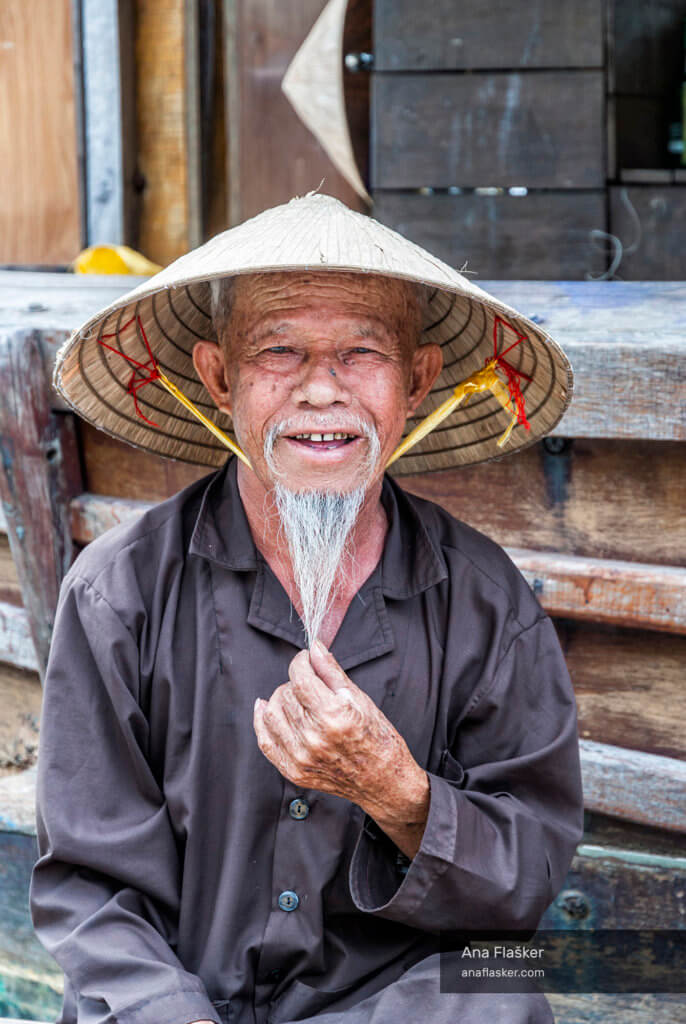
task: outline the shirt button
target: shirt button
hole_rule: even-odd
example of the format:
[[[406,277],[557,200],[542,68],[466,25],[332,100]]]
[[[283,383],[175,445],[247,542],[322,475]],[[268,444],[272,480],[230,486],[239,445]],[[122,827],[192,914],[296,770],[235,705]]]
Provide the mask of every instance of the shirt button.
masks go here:
[[[298,905],[299,899],[296,893],[290,890],[285,890],[278,896],[278,904],[281,909],[285,911],[293,911]]]
[[[292,800],[289,805],[289,813],[292,818],[299,820],[306,818],[308,816],[310,809],[308,803],[302,798],[299,797]]]

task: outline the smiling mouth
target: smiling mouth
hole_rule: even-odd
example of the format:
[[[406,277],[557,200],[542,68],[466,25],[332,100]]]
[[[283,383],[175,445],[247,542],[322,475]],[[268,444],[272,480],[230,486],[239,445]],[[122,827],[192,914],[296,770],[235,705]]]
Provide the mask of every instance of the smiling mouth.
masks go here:
[[[359,435],[346,432],[304,432],[293,435],[286,435],[286,439],[290,442],[316,450],[331,450],[344,447],[355,441],[360,439]]]

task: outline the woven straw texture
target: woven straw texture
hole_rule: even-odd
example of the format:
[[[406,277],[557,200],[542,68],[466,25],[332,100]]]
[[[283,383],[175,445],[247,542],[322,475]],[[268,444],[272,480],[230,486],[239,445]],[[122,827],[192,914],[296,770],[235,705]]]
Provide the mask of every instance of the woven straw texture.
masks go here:
[[[327,195],[311,194],[269,210],[221,234],[182,257],[96,315],[73,333],[57,354],[53,383],[73,409],[100,429],[135,446],[171,458],[212,466],[224,464],[229,451],[156,380],[137,391],[138,408],[155,427],[139,417],[127,388],[133,370],[130,362],[98,342],[108,334],[107,344],[143,364],[149,360],[139,321],[161,370],[221,429],[231,434],[231,418],[217,409],[195,371],[190,354],[197,339],[215,338],[210,317],[209,280],[227,275],[286,270],[342,270],[387,275],[423,283],[429,290],[428,312],[421,340],[441,344],[445,365],[429,396],[407,424],[406,433],[450,395],[452,389],[493,357],[494,317],[499,316],[512,326],[499,329],[499,353],[516,341],[516,330],[527,337],[507,354],[507,361],[531,380],[520,380],[530,430],[518,423],[503,449],[496,444],[512,417],[488,391],[462,405],[390,468],[394,475],[439,470],[498,458],[536,442],[556,426],[572,398],[572,369],[562,350],[541,328],[505,304],[500,303],[462,275],[404,237]]]

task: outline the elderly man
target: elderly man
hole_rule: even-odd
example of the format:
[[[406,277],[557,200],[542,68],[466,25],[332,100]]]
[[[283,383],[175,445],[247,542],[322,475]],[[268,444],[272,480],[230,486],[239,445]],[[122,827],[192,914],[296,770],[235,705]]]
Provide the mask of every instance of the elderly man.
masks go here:
[[[503,549],[433,504],[407,495],[386,473],[409,420],[450,382],[458,384],[440,443],[420,428],[412,437],[427,469],[444,450],[463,462],[496,455],[498,437],[514,449],[543,435],[565,408],[570,383],[565,359],[541,331],[405,240],[324,196],[309,196],[257,217],[168,268],[76,332],[57,360],[56,382],[70,402],[93,422],[141,447],[220,466],[210,475],[90,544],[74,563],[62,586],[46,680],[39,761],[37,861],[30,903],[37,933],[66,973],[62,1024],[278,1024],[315,1019],[330,1024],[426,1019],[439,1022],[552,1020],[543,995],[441,992],[439,962],[441,932],[534,928],[562,882],[581,831],[582,812],[574,696],[553,626]],[[211,431],[212,444],[193,432],[196,419]],[[522,353],[516,366],[504,358],[508,348]],[[223,443],[237,454],[218,463]]]

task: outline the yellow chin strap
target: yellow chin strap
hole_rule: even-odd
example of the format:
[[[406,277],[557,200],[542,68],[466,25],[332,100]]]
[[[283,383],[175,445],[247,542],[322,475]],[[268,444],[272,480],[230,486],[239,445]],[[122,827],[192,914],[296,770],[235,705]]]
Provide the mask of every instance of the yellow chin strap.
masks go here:
[[[456,386],[451,396],[428,415],[405,437],[394,451],[386,465],[387,468],[427,435],[464,402],[468,401],[472,395],[489,390],[512,416],[510,423],[497,443],[500,448],[505,445],[519,419],[518,411],[508,389],[496,372],[497,358],[493,358],[484,367]],[[242,449],[222,430],[204,415],[162,371],[158,369],[159,379],[166,389],[186,408],[217,438],[251,469],[251,464]]]

